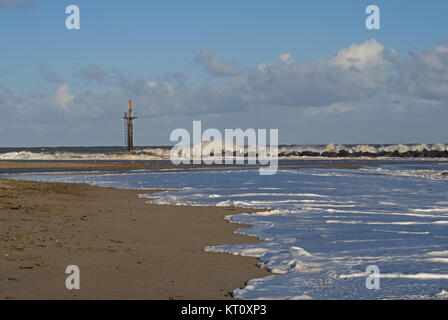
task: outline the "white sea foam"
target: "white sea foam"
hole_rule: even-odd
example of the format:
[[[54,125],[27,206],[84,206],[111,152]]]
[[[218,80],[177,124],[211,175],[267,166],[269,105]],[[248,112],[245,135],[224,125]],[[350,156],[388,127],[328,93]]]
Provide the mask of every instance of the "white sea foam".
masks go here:
[[[428,169],[406,170],[390,170],[382,168],[376,168],[374,169],[368,168],[363,170],[374,173],[378,174],[396,176],[400,176],[417,177],[430,179],[437,180],[448,180],[448,170],[438,170]]]
[[[441,263],[448,263],[448,258],[428,258],[430,259],[425,259],[430,262]]]
[[[407,231],[390,230],[380,229],[372,229],[372,231],[381,232],[393,233],[402,234],[407,234],[422,235],[426,235],[431,233],[428,231],[417,232]]]
[[[426,256],[441,257],[448,257],[448,250],[445,250],[441,251],[435,251],[429,252],[425,254]]]
[[[448,291],[444,290],[442,290],[442,291],[434,296],[439,297],[444,297],[444,298],[448,297]]]

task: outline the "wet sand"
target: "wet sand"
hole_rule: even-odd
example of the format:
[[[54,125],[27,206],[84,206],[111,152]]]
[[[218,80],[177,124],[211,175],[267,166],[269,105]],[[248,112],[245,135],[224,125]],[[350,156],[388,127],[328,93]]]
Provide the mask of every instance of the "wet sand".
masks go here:
[[[143,191],[111,189],[74,184],[41,183],[0,179],[0,299],[222,299],[231,298],[229,293],[241,286],[248,280],[269,275],[268,271],[256,267],[257,259],[202,251],[205,246],[212,245],[257,242],[256,239],[234,234],[233,231],[244,226],[232,224],[223,219],[224,215],[250,211],[246,209],[207,207],[183,207],[151,205],[136,196]],[[81,290],[67,290],[65,286],[65,268],[73,264],[80,268]]]
[[[235,171],[244,170],[258,170],[259,166],[252,166],[236,167],[232,165],[220,164],[189,164],[175,165],[170,162],[162,161],[142,161],[132,162],[128,161],[124,162],[116,161],[73,161],[69,160],[61,161],[38,161],[34,160],[18,161],[8,161],[0,160],[0,173],[18,172],[22,170],[28,173],[68,174],[83,173],[82,169],[89,170],[84,172],[96,173],[94,169],[98,169],[98,172],[113,172],[118,173],[130,170],[134,172],[155,171],[166,171],[175,172],[200,170],[201,171],[208,171],[231,170]],[[284,165],[280,168],[289,169],[313,168],[332,169],[357,169],[367,164],[346,163],[339,161],[334,163],[324,164],[302,165]],[[372,166],[377,164],[368,164]],[[62,171],[54,171],[59,169]]]
[[[0,170],[35,169],[121,169],[136,168],[159,167],[171,167],[174,165],[169,162],[154,162],[138,161],[134,162],[128,161],[72,161],[68,160],[64,161],[44,161],[29,160],[25,161],[0,161]]]

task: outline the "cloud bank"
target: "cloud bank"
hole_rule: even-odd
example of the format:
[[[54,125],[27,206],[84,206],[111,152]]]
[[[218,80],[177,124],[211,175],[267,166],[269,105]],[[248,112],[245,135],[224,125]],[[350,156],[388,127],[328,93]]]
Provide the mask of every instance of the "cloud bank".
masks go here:
[[[261,111],[276,108],[291,108],[301,110],[309,115],[342,114],[362,112],[362,106],[367,101],[378,105],[378,110],[385,107],[381,105],[386,101],[388,106],[403,110],[420,105],[431,105],[446,107],[448,103],[448,45],[442,44],[425,52],[414,50],[405,58],[400,57],[393,49],[388,50],[374,38],[364,42],[343,48],[330,57],[321,58],[311,62],[296,61],[291,53],[283,53],[274,61],[263,63],[243,71],[233,62],[225,62],[209,49],[201,51],[194,59],[212,78],[203,82],[190,82],[184,73],[178,72],[150,76],[144,75],[128,76],[126,72],[118,69],[107,70],[96,64],[80,68],[73,79],[62,79],[49,67],[40,67],[41,76],[50,84],[56,85],[50,95],[27,101],[34,109],[46,111],[50,105],[69,117],[93,117],[108,115],[114,117],[122,112],[124,103],[131,98],[139,105],[139,116],[144,117],[203,115],[223,113],[240,113],[249,110]],[[10,107],[22,103],[9,88],[0,87],[0,107]],[[77,87],[71,84],[77,81],[82,81]],[[214,77],[221,77],[220,81],[214,81]],[[92,89],[93,82],[97,88]]]

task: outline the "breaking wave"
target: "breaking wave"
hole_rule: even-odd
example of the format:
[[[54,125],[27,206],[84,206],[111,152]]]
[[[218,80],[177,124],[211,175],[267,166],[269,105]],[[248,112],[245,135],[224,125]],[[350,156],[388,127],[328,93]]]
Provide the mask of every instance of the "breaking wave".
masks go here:
[[[280,145],[278,149],[278,155],[280,159],[313,158],[448,158],[448,148],[447,144],[440,144],[405,144],[383,145],[344,145],[340,144],[318,145]],[[139,147],[135,150],[131,152],[126,152],[123,147],[63,147],[41,148],[0,148],[0,160],[124,160],[170,160],[171,146],[162,146],[160,147]],[[253,147],[247,148],[233,148],[230,150],[223,150],[223,153],[228,152],[234,156],[248,157],[248,150],[253,151]],[[265,154],[269,155],[269,147],[264,150]],[[191,147],[191,152],[196,148]]]
[[[166,147],[138,149],[131,152],[127,152],[120,150],[115,150],[123,148],[105,148],[110,150],[100,150],[104,148],[87,147],[83,147],[79,148],[72,148],[75,150],[63,150],[66,149],[72,149],[70,148],[42,148],[42,150],[17,150],[6,152],[0,152],[0,160],[96,160],[116,160],[120,161],[133,160],[168,160],[169,156],[170,148]]]
[[[377,157],[392,158],[396,157],[403,158],[448,158],[448,146],[445,144],[438,143],[440,144],[405,144],[383,145],[339,145],[333,144],[317,146],[283,146],[279,148],[279,157],[323,157],[327,158],[348,157],[356,158],[359,157],[368,157],[379,158]]]

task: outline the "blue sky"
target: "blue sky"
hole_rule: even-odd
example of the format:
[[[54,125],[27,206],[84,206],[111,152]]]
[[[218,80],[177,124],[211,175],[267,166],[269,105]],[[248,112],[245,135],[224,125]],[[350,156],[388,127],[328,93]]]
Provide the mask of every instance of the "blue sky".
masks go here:
[[[230,128],[278,128],[280,143],[379,143],[448,142],[446,123],[448,112],[448,22],[445,16],[448,6],[447,1],[362,1],[358,0],[334,1],[85,1],[0,0],[0,111],[0,146],[105,145],[120,145],[123,141],[121,113],[125,111],[127,99],[134,99],[135,111],[141,116],[135,126],[137,145],[168,145],[170,131],[178,127],[191,129],[192,120],[203,120],[203,127]],[[381,30],[367,30],[364,25],[366,7],[371,4],[379,6],[381,13]],[[72,4],[78,5],[81,13],[81,29],[69,31],[65,27],[65,7]]]

